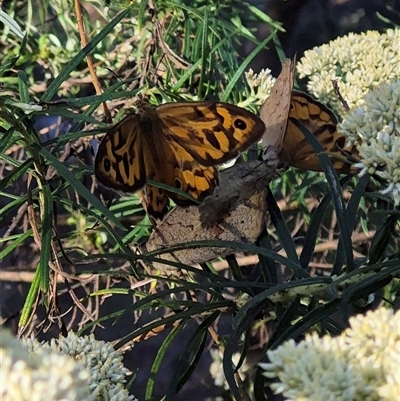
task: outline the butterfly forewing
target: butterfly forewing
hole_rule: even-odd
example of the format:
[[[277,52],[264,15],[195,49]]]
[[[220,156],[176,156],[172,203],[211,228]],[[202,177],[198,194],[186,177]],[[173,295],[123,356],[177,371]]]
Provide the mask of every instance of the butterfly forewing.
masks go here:
[[[165,124],[166,128],[165,133],[170,141],[174,142],[182,148],[201,164],[205,166],[210,166],[220,164],[235,157],[241,152],[260,139],[264,131],[265,126],[261,119],[252,113],[239,107],[230,104],[210,102],[192,102],[190,103],[173,103],[159,106],[156,110],[159,117]]]
[[[129,192],[134,192],[143,187],[146,183],[146,170],[143,147],[143,141],[140,132],[139,120],[137,115],[129,115],[110,130],[104,137],[100,144],[95,160],[95,173],[97,180],[104,185],[114,189]]]

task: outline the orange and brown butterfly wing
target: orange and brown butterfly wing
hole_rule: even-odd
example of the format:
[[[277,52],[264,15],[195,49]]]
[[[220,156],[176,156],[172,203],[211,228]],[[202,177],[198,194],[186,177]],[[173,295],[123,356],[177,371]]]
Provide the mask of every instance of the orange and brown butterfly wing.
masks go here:
[[[278,153],[281,151],[284,137],[286,130],[291,103],[291,94],[293,89],[294,77],[295,60],[286,59],[282,65],[282,70],[275,82],[268,97],[262,106],[260,112],[260,116],[266,127],[262,139],[262,146],[265,151],[271,147],[273,147]]]
[[[144,158],[147,179],[159,182],[186,193],[196,200],[201,201],[213,192],[218,183],[218,170],[212,166],[205,166],[201,164],[196,160],[189,153],[170,138],[171,122],[164,119],[164,115],[160,117],[158,108],[154,109],[146,109],[141,116],[142,129],[146,128],[146,132],[143,132],[146,152]],[[160,188],[155,189],[147,184],[147,188],[152,188],[147,191],[149,202],[146,206],[150,214],[156,214],[160,215],[165,210],[166,196],[172,199],[179,205],[186,205],[193,204],[192,200],[180,194]]]
[[[161,182],[186,193],[196,200],[203,201],[207,196],[211,195],[218,184],[218,170],[215,166],[238,155],[238,153],[260,138],[264,129],[264,124],[253,114],[245,110],[229,104],[209,102],[190,102],[188,103],[171,103],[159,106],[155,110],[157,117],[157,124],[153,124],[160,133],[152,132],[153,140],[160,140],[160,135],[164,136],[161,140],[168,149],[168,155],[157,155],[158,159],[164,158],[163,168],[157,172],[146,163],[148,179]],[[146,206],[150,214],[159,213],[164,207],[166,194],[178,205],[185,206],[193,203],[190,199],[180,194],[171,191],[167,191],[159,189],[148,191],[147,196],[150,202]],[[153,152],[158,152],[159,146],[153,148]],[[151,120],[155,121],[154,115]]]
[[[104,185],[113,189],[128,192],[135,192],[143,187],[146,183],[146,168],[143,149],[145,145],[142,137],[140,133],[140,123],[138,115],[132,115],[127,116],[107,132],[100,143],[95,160],[95,175],[98,181]]]
[[[337,120],[332,111],[322,104],[304,93],[298,92],[292,92],[291,104],[288,123],[282,146],[280,157],[290,165],[304,170],[319,171],[323,171],[318,157],[313,147],[308,142],[297,126],[290,119],[290,117],[298,120],[313,134],[329,156],[336,171],[340,173],[348,173],[352,172],[351,164],[348,160],[349,156],[357,157],[356,150],[352,148],[345,148],[345,137],[337,132]]]
[[[150,215],[156,219],[162,219],[164,215],[168,212],[169,198],[163,189],[150,185],[146,185],[142,190],[138,191],[138,195],[141,202],[145,211]]]
[[[95,176],[102,184],[111,188],[125,192],[135,192],[142,189],[140,196],[142,202],[148,213],[157,218],[161,218],[167,211],[169,202],[168,196],[180,205],[187,205],[194,202],[179,194],[146,184],[150,180],[165,184],[187,193],[195,199],[201,201],[207,196],[211,194],[218,183],[218,170],[212,166],[204,166],[195,160],[186,150],[167,138],[164,132],[168,132],[168,127],[158,118],[155,109],[147,108],[138,115],[131,115],[125,118],[111,129],[104,137],[99,146],[95,161]]]
[[[199,202],[203,201],[207,196],[211,195],[218,184],[218,171],[216,167],[211,166],[209,167],[203,166],[194,161],[185,168],[185,165],[180,166],[176,160],[176,164],[170,164],[170,166],[165,168],[165,172],[155,175],[149,170],[149,179],[157,181],[184,192]],[[194,203],[191,199],[178,193],[151,185],[147,185],[140,191],[139,196],[146,212],[156,218],[160,219],[168,212],[169,198],[173,200],[178,206],[187,206]]]
[[[170,103],[159,106],[156,110],[158,115],[165,125],[164,133],[167,137],[169,142],[173,143],[178,154],[181,147],[196,160],[202,166],[212,166],[220,164],[235,157],[241,152],[260,139],[265,129],[265,125],[261,119],[249,111],[233,105],[225,103],[204,101],[204,102]]]
[[[169,199],[163,190],[156,187],[146,186],[149,177],[157,182],[158,163],[163,163],[165,159],[173,157],[166,144],[158,143],[158,146],[151,143],[155,140],[152,125],[147,133],[143,134],[141,116],[136,114],[127,116],[107,132],[100,144],[95,160],[95,173],[97,180],[107,187],[125,192],[135,192],[140,190],[139,197],[146,211],[156,218],[161,218],[168,210]],[[159,149],[155,153],[153,148]]]
[[[177,189],[184,191],[196,200],[200,202],[204,200],[208,196],[212,194],[219,181],[217,167],[211,166],[204,166],[198,162],[180,146],[173,142],[168,142],[175,157],[174,163],[169,166],[171,172],[166,173],[163,177],[163,182]],[[175,203],[181,206],[193,204],[191,200],[179,194],[168,191],[168,194]],[[169,179],[173,176],[173,180]]]

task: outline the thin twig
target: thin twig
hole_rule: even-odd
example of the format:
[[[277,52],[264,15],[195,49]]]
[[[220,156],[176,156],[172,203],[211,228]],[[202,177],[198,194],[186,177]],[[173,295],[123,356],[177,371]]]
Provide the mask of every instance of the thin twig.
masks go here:
[[[83,20],[82,8],[80,0],[75,0],[75,11],[82,48],[84,48],[88,43],[87,37]],[[96,73],[94,65],[93,60],[90,54],[87,54],[86,58],[89,71],[92,78],[92,82],[95,89],[97,95],[101,95],[102,91],[101,86]],[[105,102],[102,102],[103,110],[106,117],[107,121],[112,121],[110,112]]]

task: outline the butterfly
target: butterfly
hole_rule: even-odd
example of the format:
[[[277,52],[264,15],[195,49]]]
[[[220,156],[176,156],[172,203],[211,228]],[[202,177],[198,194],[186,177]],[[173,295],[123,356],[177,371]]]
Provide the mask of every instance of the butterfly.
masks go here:
[[[320,161],[314,149],[293,121],[294,119],[302,123],[315,137],[330,157],[334,168],[340,173],[355,173],[350,162],[357,160],[358,154],[355,147],[345,147],[346,138],[337,131],[337,118],[331,110],[305,93],[293,91],[294,73],[294,61],[286,60],[282,66],[282,71],[260,111],[261,119],[266,123],[266,130],[262,140],[263,148],[266,149],[271,146],[275,148],[281,161],[287,164],[300,169],[314,171],[323,171]]]
[[[108,131],[101,142],[95,160],[95,176],[100,183],[115,190],[126,192],[135,192],[141,190],[140,197],[148,214],[156,218],[162,218],[168,210],[169,198],[179,205],[185,206],[197,201],[201,202],[212,193],[219,183],[217,166],[235,157],[253,143],[260,139],[265,129],[263,121],[253,113],[232,104],[211,101],[166,103],[154,108],[142,99],[137,102],[137,114],[130,114]],[[158,182],[182,191],[190,196],[191,200],[181,194],[150,185],[149,180]]]

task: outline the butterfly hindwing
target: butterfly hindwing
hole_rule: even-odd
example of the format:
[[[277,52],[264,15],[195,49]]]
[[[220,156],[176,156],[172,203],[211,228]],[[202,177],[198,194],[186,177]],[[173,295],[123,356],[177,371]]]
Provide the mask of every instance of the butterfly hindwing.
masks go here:
[[[205,167],[195,162],[188,168],[184,168],[175,167],[175,172],[173,175],[169,174],[161,175],[152,179],[158,181],[185,192],[193,198],[201,202],[208,196],[212,194],[215,188],[218,184],[218,170],[214,167]],[[162,218],[168,211],[169,198],[173,200],[178,206],[187,206],[193,204],[192,200],[178,193],[150,185],[146,185],[138,194],[147,213],[158,219]]]
[[[351,172],[351,164],[347,162],[347,152],[356,156],[354,148],[345,148],[345,140],[344,136],[338,133],[337,128],[338,121],[332,111],[325,106],[308,95],[300,92],[292,92],[291,104],[288,123],[283,141],[281,157],[292,166],[305,170],[318,171],[323,171],[320,161],[313,147],[306,139],[299,129],[289,118],[294,118],[301,122],[316,138],[331,159],[334,169],[340,173],[347,173]]]
[[[174,187],[187,193],[195,199],[201,202],[208,196],[212,194],[219,181],[218,178],[218,169],[213,166],[205,166],[199,163],[188,154],[183,159],[182,154],[184,150],[172,142],[171,147],[175,155],[176,164],[173,165],[174,170],[173,174],[174,180]],[[184,206],[191,203],[189,199],[174,193],[169,193],[170,197],[179,205]],[[168,181],[167,177],[163,180]]]
[[[164,190],[154,186],[146,185],[142,190],[138,191],[139,198],[146,212],[150,215],[157,219],[161,219],[168,211],[169,199],[167,195]]]

